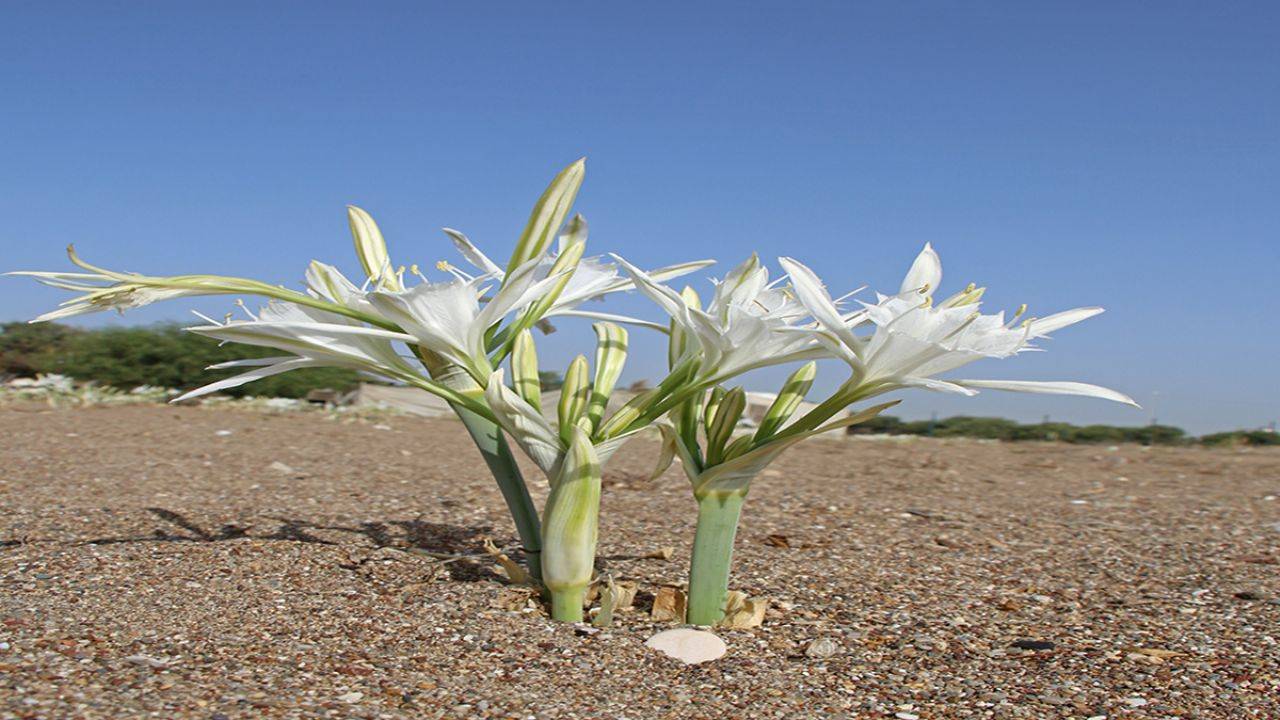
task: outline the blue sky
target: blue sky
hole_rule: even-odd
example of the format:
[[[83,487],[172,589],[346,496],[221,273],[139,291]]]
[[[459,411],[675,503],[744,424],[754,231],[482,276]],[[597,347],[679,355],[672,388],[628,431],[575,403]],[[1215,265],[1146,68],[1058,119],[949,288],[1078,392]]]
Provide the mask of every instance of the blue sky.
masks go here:
[[[1270,363],[1280,349],[1274,279],[1280,266],[1280,11],[1274,3],[719,3],[562,3],[47,3],[9,5],[0,62],[0,244],[3,269],[60,269],[68,241],[92,262],[150,273],[212,272],[249,275],[294,285],[313,256],[353,269],[343,207],[362,204],[379,220],[398,259],[428,263],[451,254],[438,227],[457,226],[498,255],[510,247],[533,200],[556,169],[585,154],[589,173],[577,207],[591,221],[593,245],[651,266],[699,256],[734,263],[752,250],[806,260],[835,287],[894,287],[920,246],[931,240],[944,258],[944,292],[973,280],[989,286],[988,308],[1030,304],[1033,314],[1098,303],[1109,313],[1059,334],[1047,352],[975,366],[972,376],[1085,380],[1124,389],[1150,407],[1142,412],[1089,400],[987,393],[973,400],[909,394],[903,416],[981,414],[1138,424],[1157,417],[1198,431],[1262,425],[1280,417],[1280,387]],[[62,298],[25,280],[0,279],[0,320],[28,319]],[[217,298],[83,320],[87,326],[183,318],[190,306],[220,313],[229,302]],[[563,363],[590,335],[572,326],[544,342],[546,357]],[[629,376],[653,376],[660,366],[658,351],[636,353]],[[842,378],[834,365],[821,371],[828,387]],[[618,307],[647,312],[641,299],[627,298]],[[763,390],[779,378],[776,373],[750,379]]]

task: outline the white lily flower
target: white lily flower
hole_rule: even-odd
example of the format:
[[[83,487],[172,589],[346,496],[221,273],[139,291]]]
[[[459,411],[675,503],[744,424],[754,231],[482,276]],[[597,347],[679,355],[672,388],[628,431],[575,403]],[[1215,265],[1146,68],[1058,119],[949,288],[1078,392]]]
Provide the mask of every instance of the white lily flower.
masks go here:
[[[421,385],[425,380],[420,371],[400,357],[393,342],[416,342],[413,336],[366,326],[341,315],[277,301],[272,301],[249,321],[231,321],[187,328],[192,332],[225,341],[273,348],[292,353],[288,356],[239,360],[215,365],[211,369],[254,367],[251,371],[192,390],[174,401],[183,400],[242,385],[257,379],[305,367],[337,367],[354,369],[391,380]]]
[[[401,291],[374,291],[366,297],[382,316],[404,329],[421,346],[468,370],[478,382],[486,382],[491,371],[485,335],[509,314],[524,308],[544,295],[560,279],[559,275],[539,277],[539,261],[535,259],[525,263],[506,276],[496,294],[484,302],[487,276],[438,282],[424,281],[418,285]]]
[[[940,260],[931,246],[926,245],[911,267],[896,296],[879,296],[876,304],[863,303],[865,309],[843,315],[814,272],[794,259],[780,258],[803,305],[818,323],[817,337],[832,354],[850,364],[856,374],[851,384],[863,389],[858,397],[869,397],[900,387],[914,387],[973,396],[980,389],[1090,396],[1136,405],[1130,397],[1109,389],[1085,383],[975,380],[940,380],[933,377],[983,358],[1002,358],[1037,349],[1032,342],[1056,330],[1101,313],[1104,309],[1095,307],[1078,308],[1039,319],[1023,319],[1024,306],[1007,323],[1003,312],[983,315],[978,308],[983,290],[971,286],[944,301],[933,303],[933,294],[942,275]],[[854,329],[868,323],[875,327],[871,335],[858,335]]]
[[[543,317],[562,316],[584,317],[666,329],[646,321],[621,315],[580,310],[580,306],[590,301],[601,300],[609,294],[635,289],[634,280],[620,275],[618,265],[601,256],[581,258],[563,289]],[[481,274],[477,277],[491,277],[502,281],[506,273],[462,233],[452,229],[444,228],[460,254]],[[586,240],[586,225],[581,216],[576,216],[571,222],[566,233],[559,236],[558,251],[547,253],[539,259],[539,269],[546,274],[571,243]],[[667,266],[650,271],[648,275],[655,280],[662,281],[682,276],[714,264],[714,260],[699,260]]]
[[[320,309],[326,309],[369,324],[383,326],[384,321],[370,313],[371,307],[360,302],[360,294],[340,298],[345,292],[341,284],[351,285],[333,268],[316,262],[308,272],[309,293],[298,292],[264,282],[243,278],[211,275],[148,276],[136,273],[112,271],[88,264],[78,257],[73,247],[69,246],[67,250],[70,261],[88,272],[52,272],[18,271],[4,274],[31,277],[43,284],[83,294],[61,303],[60,308],[33,319],[33,323],[113,309],[119,312],[172,298],[218,295],[256,295]]]
[[[689,307],[682,295],[615,254],[615,259],[631,277],[637,288],[666,312],[678,328],[695,341],[687,350],[701,352],[700,378],[704,381],[722,379],[764,366],[817,357],[820,351],[804,321],[808,312],[785,291],[769,283],[767,270],[754,255],[731,271],[723,280],[713,280],[715,291],[706,308]]]

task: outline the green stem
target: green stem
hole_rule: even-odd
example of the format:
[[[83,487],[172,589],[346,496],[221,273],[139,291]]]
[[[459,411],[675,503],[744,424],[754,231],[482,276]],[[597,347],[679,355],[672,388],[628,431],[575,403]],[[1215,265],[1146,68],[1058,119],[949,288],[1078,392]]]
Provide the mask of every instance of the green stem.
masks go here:
[[[745,493],[711,493],[698,499],[698,516],[691,563],[688,600],[687,621],[691,625],[711,626],[723,619],[732,559],[733,545]]]
[[[551,615],[554,620],[565,622],[583,622],[584,614],[585,594],[587,589],[587,585],[581,585],[551,590]]]
[[[527,569],[535,581],[542,582],[541,552],[543,547],[539,515],[514,457],[503,433],[496,423],[457,404],[450,405],[464,424],[500,489],[516,527],[526,558]],[[414,351],[433,378],[442,384],[459,392],[470,391],[480,387],[465,369],[445,361],[436,354],[419,347],[413,347]]]
[[[503,434],[496,424],[468,410],[454,406],[455,411],[466,427],[500,489],[516,527],[526,559],[527,569],[535,581],[542,582],[541,560],[542,542],[538,513],[515,459]]]

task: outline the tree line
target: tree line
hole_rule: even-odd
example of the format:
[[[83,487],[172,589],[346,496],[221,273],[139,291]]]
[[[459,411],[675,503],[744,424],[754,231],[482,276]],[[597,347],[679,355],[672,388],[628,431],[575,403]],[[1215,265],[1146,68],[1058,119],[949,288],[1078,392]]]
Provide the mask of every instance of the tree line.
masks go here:
[[[209,339],[185,332],[176,324],[84,329],[53,323],[0,323],[0,377],[30,377],[40,374],[58,374],[125,390],[144,385],[188,390],[229,375],[233,371],[210,371],[205,368],[219,362],[278,354],[275,350],[235,344],[221,345]],[[1280,445],[1280,434],[1260,430],[1217,433],[1194,438],[1178,427],[1166,425],[1116,426],[1095,424],[1081,426],[1060,422],[1024,424],[1003,418],[957,416],[935,420],[908,421],[892,416],[881,416],[850,429],[853,433],[981,438],[1008,441],[1055,441],[1071,443],[1138,443],[1150,445]],[[237,397],[251,395],[295,398],[304,396],[312,389],[328,388],[343,391],[356,387],[360,378],[354,371],[322,368],[294,371],[228,390],[224,394]],[[559,374],[547,373],[542,382],[545,390],[555,389],[561,381]]]

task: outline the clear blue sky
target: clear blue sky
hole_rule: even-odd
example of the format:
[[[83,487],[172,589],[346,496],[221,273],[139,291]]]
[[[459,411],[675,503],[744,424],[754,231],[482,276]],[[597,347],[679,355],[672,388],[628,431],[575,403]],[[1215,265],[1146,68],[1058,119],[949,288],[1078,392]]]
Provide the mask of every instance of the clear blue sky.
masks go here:
[[[459,227],[497,255],[509,248],[531,203],[554,171],[582,154],[590,158],[581,201],[597,251],[618,249],[644,265],[710,255],[732,263],[753,249],[802,258],[838,288],[866,282],[891,289],[925,240],[940,249],[950,289],[972,280],[991,286],[989,304],[1045,312],[1085,304],[1105,305],[1109,313],[1059,334],[1048,352],[977,366],[971,376],[1090,380],[1129,392],[1166,420],[1197,431],[1261,425],[1280,416],[1276,274],[1280,265],[1280,13],[1275,3],[484,3],[23,3],[7,5],[0,55],[0,244],[3,269],[60,269],[70,240],[93,262],[151,273],[220,272],[295,284],[313,256],[353,267],[343,205],[360,203],[380,221],[399,260],[429,262],[450,255],[439,226]],[[1126,423],[1146,423],[1151,414],[1091,400],[987,393],[972,401],[911,394],[902,415],[966,413]],[[26,319],[62,298],[25,280],[0,279],[0,320]],[[210,299],[83,321],[89,325],[181,318],[192,305],[220,314],[227,300]],[[571,328],[546,341],[548,355],[560,361],[586,336]],[[653,375],[659,365],[656,351],[636,357],[631,376]]]

